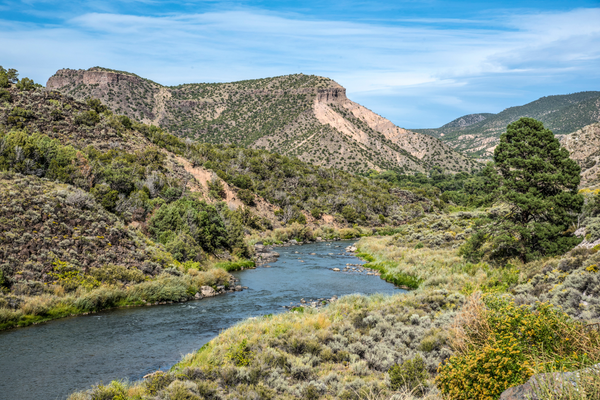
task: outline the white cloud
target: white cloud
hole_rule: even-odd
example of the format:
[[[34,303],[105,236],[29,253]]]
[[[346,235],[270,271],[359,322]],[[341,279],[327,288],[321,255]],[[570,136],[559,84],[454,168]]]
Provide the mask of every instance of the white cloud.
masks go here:
[[[556,81],[566,74],[588,76],[589,90],[598,89],[600,78],[597,68],[600,55],[600,8],[567,12],[504,16],[494,19],[465,22],[456,20],[413,20],[407,25],[311,20],[295,15],[269,14],[252,10],[215,12],[189,15],[137,16],[102,13],[88,13],[68,20],[59,26],[0,21],[0,34],[3,40],[0,56],[5,65],[15,67],[38,81],[44,81],[59,68],[87,68],[97,65],[131,71],[164,84],[206,81],[228,81],[300,72],[329,76],[347,87],[350,95],[370,101],[390,112],[380,112],[401,124],[407,110],[414,110],[414,104],[430,105],[447,113],[483,104],[473,99],[484,95],[486,85],[500,92],[507,89],[500,83],[548,85],[549,90],[557,90]],[[447,116],[426,119],[446,122]],[[465,112],[486,111],[472,109]]]

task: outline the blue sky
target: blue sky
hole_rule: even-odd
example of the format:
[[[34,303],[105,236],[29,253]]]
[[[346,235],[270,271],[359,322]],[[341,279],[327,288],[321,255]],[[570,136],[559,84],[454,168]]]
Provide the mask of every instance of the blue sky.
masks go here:
[[[174,1],[136,0],[84,2],[39,0],[17,1],[0,1],[0,65],[18,69],[22,75],[43,83],[59,68],[89,68],[97,65],[133,72],[165,85],[195,82],[223,82],[303,72],[330,77],[347,88],[349,97],[403,127],[411,128],[437,127],[464,114],[479,112],[498,112],[510,106],[525,104],[542,96],[600,89],[600,1],[439,1],[435,0],[377,1],[193,1]]]

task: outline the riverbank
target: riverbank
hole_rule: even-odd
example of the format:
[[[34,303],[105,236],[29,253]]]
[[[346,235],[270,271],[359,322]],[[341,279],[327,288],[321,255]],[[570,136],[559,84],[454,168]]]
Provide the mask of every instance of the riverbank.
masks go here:
[[[249,246],[254,245],[254,259],[237,261],[209,261],[202,265],[198,263],[178,263],[170,257],[172,267],[158,277],[145,277],[137,271],[121,271],[122,267],[113,267],[117,272],[110,280],[116,283],[88,285],[86,280],[79,279],[76,283],[68,272],[60,274],[59,278],[67,277],[67,287],[77,283],[77,289],[65,291],[65,282],[58,282],[17,294],[0,293],[0,330],[23,327],[71,316],[84,315],[114,308],[166,304],[170,302],[183,302],[207,296],[210,290],[205,288],[203,296],[201,286],[213,288],[218,295],[228,292],[230,287],[236,287],[231,276],[221,276],[218,271],[232,272],[266,264],[277,259],[277,253],[271,250],[273,247],[297,245],[325,241],[334,241],[372,235],[379,231],[362,227],[337,229],[328,226],[315,229],[295,223],[288,227],[276,229],[263,235],[263,242],[251,236],[246,239]],[[389,227],[382,227],[378,230],[382,233],[392,233],[393,229]],[[135,281],[129,275],[137,273]],[[158,291],[157,286],[164,287]]]
[[[243,261],[239,262],[224,262],[216,263],[206,271],[191,268],[187,270],[171,269],[157,277],[133,284],[104,284],[91,289],[80,287],[72,292],[66,292],[61,285],[47,285],[42,294],[30,296],[22,295],[3,295],[0,299],[0,331],[8,329],[28,326],[70,316],[85,315],[119,307],[133,307],[157,305],[201,299],[205,297],[211,297],[243,289],[229,272],[255,267],[254,261]]]

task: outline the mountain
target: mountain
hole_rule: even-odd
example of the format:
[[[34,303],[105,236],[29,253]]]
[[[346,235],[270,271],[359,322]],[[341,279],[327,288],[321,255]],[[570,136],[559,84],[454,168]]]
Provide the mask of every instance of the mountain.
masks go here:
[[[272,151],[318,165],[337,168],[351,172],[366,172],[371,169],[378,170],[394,169],[407,172],[426,171],[437,165],[450,172],[471,171],[480,168],[476,162],[462,155],[436,138],[397,127],[388,120],[347,98],[345,88],[330,79],[317,76],[300,74],[228,83],[210,83],[190,84],[168,87],[130,73],[95,67],[88,70],[61,69],[47,81],[47,89],[59,91],[79,99],[98,98],[116,112],[159,126],[175,135],[210,143],[220,143]]]
[[[501,134],[506,131],[506,126],[522,117],[530,117],[542,121],[547,129],[551,130],[557,135],[566,135],[595,122],[600,122],[600,91],[589,91],[566,95],[547,96],[522,106],[512,107],[497,114],[472,114],[461,117],[437,129],[414,129],[413,131],[431,135],[442,140],[456,150],[478,157],[483,160],[490,159]]]
[[[598,174],[600,171],[600,123],[595,123],[586,126],[572,133],[561,138],[561,145],[569,151],[570,157],[578,163],[582,169],[581,174],[582,179],[581,186],[595,186],[599,184],[600,180]]]

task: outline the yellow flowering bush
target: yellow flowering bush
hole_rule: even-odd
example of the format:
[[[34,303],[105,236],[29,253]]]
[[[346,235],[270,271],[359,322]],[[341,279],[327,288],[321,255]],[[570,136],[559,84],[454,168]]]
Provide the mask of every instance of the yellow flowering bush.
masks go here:
[[[593,264],[587,267],[586,266],[586,271],[593,273],[597,273],[599,269],[598,268],[597,264]]]
[[[537,303],[534,310],[526,306],[518,306],[507,296],[487,295],[482,298],[475,296],[474,301],[480,303],[478,307],[470,307],[478,312],[471,312],[468,318],[463,318],[460,326],[455,326],[455,355],[439,367],[439,374],[436,381],[440,390],[450,399],[462,400],[473,399],[497,399],[502,392],[508,388],[526,382],[533,373],[578,369],[600,358],[600,342],[598,332],[586,330],[585,323],[571,319],[568,315],[546,303]]]

